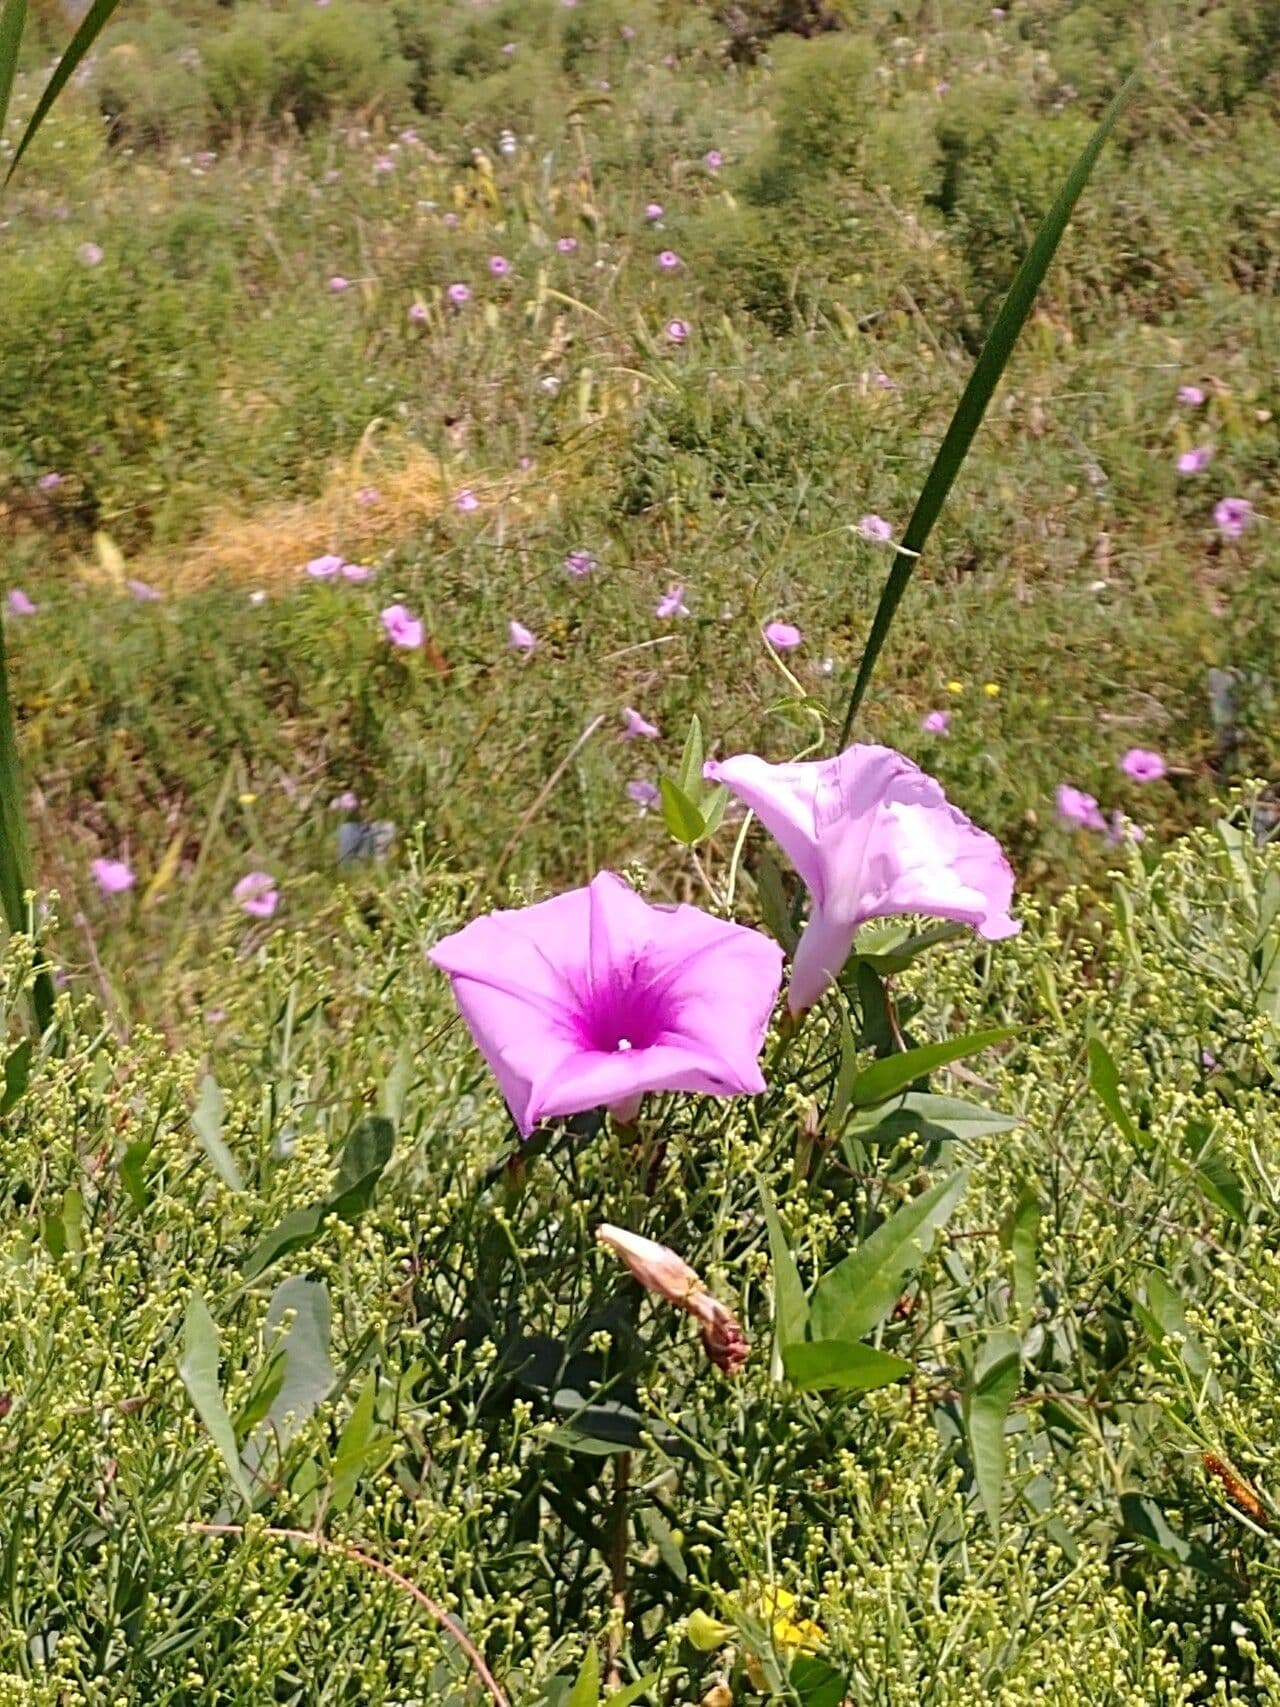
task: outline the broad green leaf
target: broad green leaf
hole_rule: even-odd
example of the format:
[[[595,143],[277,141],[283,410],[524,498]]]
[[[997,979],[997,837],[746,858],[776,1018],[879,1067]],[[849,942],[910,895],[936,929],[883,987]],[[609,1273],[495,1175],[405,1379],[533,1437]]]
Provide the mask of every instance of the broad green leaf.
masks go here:
[[[27,14],[27,0],[3,0],[0,12],[0,134],[4,130]]]
[[[249,1393],[233,1420],[233,1425],[238,1439],[244,1440],[269,1414],[279,1394],[285,1376],[285,1358],[283,1348],[277,1348],[256,1374]]]
[[[802,1707],[839,1707],[850,1695],[848,1682],[828,1661],[818,1654],[801,1652],[791,1660],[788,1677],[789,1686]]]
[[[218,1085],[211,1075],[206,1074],[201,1084],[197,1105],[192,1115],[192,1124],[208,1158],[221,1179],[234,1191],[241,1192],[245,1189],[244,1182],[234,1158],[222,1137],[222,1128],[225,1115],[225,1100]]]
[[[233,1428],[224,1403],[218,1377],[220,1353],[218,1332],[203,1297],[194,1292],[189,1300],[184,1323],[184,1351],[178,1366],[179,1374],[195,1409],[222,1458],[234,1485],[246,1504],[251,1504],[250,1488],[239,1461]]]
[[[723,821],[729,798],[728,790],[722,786],[717,786],[707,794],[700,807],[704,825],[704,838],[712,836]]]
[[[940,924],[918,934],[888,920],[876,921],[874,927],[863,927],[855,940],[854,953],[881,975],[894,975],[907,970],[915,959],[935,946],[960,938],[966,933],[964,927],[951,923]]]
[[[1024,1316],[1032,1309],[1036,1298],[1036,1262],[1038,1231],[1042,1212],[1041,1205],[1033,1189],[1029,1186],[1024,1189],[1001,1227],[1001,1241],[1010,1254],[1013,1273],[1013,1293],[1017,1308]]]
[[[1155,1343],[1162,1347],[1172,1340],[1169,1348],[1198,1382],[1209,1373],[1209,1358],[1202,1343],[1191,1327],[1182,1301],[1162,1271],[1154,1268],[1147,1271],[1145,1278],[1147,1326]]]
[[[146,1165],[153,1147],[149,1138],[143,1138],[135,1141],[126,1147],[119,1165],[120,1180],[137,1213],[144,1213],[150,1203],[150,1194],[146,1177]]]
[[[1005,1423],[1021,1380],[1021,1358],[1015,1336],[1004,1333],[992,1336],[985,1349],[979,1372],[964,1401],[965,1427],[978,1494],[993,1532],[999,1530],[1006,1466]]]
[[[777,1213],[776,1206],[769,1188],[761,1181],[759,1187],[768,1233],[773,1273],[776,1335],[779,1351],[783,1354],[788,1346],[803,1340],[808,1320],[808,1310],[802,1282]]]
[[[1075,207],[1106,141],[1137,87],[1139,74],[1136,70],[1120,89],[1041,224],[998,313],[932,465],[894,557],[866,643],[837,746],[839,752],[848,745],[853,725],[900,603],[1009,360]]]
[[[1022,1123],[1018,1117],[1005,1115],[959,1098],[923,1092],[909,1092],[887,1110],[882,1105],[859,1116],[854,1129],[861,1135],[873,1135],[890,1122],[894,1133],[916,1130],[925,1138],[939,1135],[960,1141],[971,1141],[1012,1130]]]
[[[282,1257],[311,1244],[319,1234],[328,1210],[323,1202],[295,1209],[260,1239],[242,1264],[242,1271],[246,1279],[254,1279]]]
[[[118,6],[120,0],[94,0],[92,4],[79,25],[43,91],[10,164],[8,178],[12,175],[60,93]]]
[[[828,1126],[835,1132],[839,1132],[842,1128],[851,1105],[853,1086],[858,1075],[858,1045],[851,1026],[847,1009],[841,1008],[841,1052],[831,1107],[828,1116]]]
[[[687,846],[694,846],[705,834],[705,824],[701,813],[683,790],[668,777],[662,775],[659,779],[659,785],[664,821],[671,835],[679,842]]]
[[[913,1366],[907,1360],[856,1341],[821,1339],[792,1344],[783,1351],[783,1367],[788,1378],[799,1390],[836,1389],[851,1391],[867,1391],[891,1384],[910,1372]]]
[[[855,1107],[870,1107],[884,1102],[935,1069],[979,1052],[1017,1035],[1020,1027],[1002,1026],[902,1051],[878,1059],[854,1079],[851,1095]]]
[[[3,1089],[0,1093],[0,1117],[8,1114],[23,1095],[29,1082],[30,1068],[34,1046],[33,1041],[28,1038],[18,1043],[5,1060]]]
[[[394,1147],[395,1131],[391,1121],[380,1116],[371,1116],[359,1121],[347,1139],[340,1156],[331,1202],[334,1211],[346,1218],[357,1216],[368,1208],[377,1182],[389,1161]]]
[[[889,1314],[899,1297],[903,1281],[928,1252],[935,1234],[954,1211],[967,1185],[967,1175],[959,1170],[904,1205],[819,1281],[810,1300],[810,1316],[816,1338],[858,1342]]]
[[[704,758],[704,741],[699,718],[694,714],[691,719],[689,731],[683,750],[676,781],[680,790],[695,807],[701,802],[704,786],[703,772]]]
[[[600,1694],[599,1662],[595,1646],[592,1642],[588,1647],[582,1666],[566,1702],[566,1707],[599,1707]]]
[[[644,1695],[650,1692],[657,1683],[659,1674],[655,1672],[647,1675],[639,1680],[608,1695],[605,1699],[606,1707],[630,1707]]]
[[[1090,1088],[1118,1128],[1135,1148],[1144,1148],[1148,1145],[1124,1105],[1120,1092],[1119,1074],[1114,1059],[1101,1039],[1095,1036],[1089,1038],[1087,1045],[1088,1075]]]
[[[333,1388],[335,1373],[329,1357],[330,1329],[330,1305],[326,1283],[295,1275],[276,1288],[269,1303],[264,1332],[269,1357],[282,1348],[285,1362],[283,1378],[264,1420],[247,1443],[241,1461],[250,1475],[259,1472],[270,1451],[277,1445],[281,1452]],[[292,1318],[286,1332],[285,1318]]]
[[[788,953],[793,953],[798,939],[790,918],[790,913],[779,869],[775,861],[766,853],[761,855],[755,873],[756,887],[763,921],[770,932]]]
[[[74,1256],[83,1254],[83,1231],[84,1201],[82,1193],[75,1187],[70,1187],[64,1194],[61,1212],[61,1220],[64,1228],[67,1252]]]
[[[329,1505],[332,1510],[341,1511],[350,1503],[375,1441],[374,1428],[374,1412],[376,1393],[375,1375],[370,1371],[366,1378],[353,1410],[340,1435],[332,1469]]]

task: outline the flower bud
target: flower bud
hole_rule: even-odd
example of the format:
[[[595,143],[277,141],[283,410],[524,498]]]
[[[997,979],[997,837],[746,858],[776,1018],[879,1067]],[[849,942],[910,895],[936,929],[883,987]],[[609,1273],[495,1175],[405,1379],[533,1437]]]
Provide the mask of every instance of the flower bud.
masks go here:
[[[605,1223],[596,1228],[596,1239],[617,1254],[642,1286],[699,1319],[703,1346],[710,1361],[727,1374],[735,1374],[744,1366],[750,1345],[732,1310],[706,1291],[697,1273],[670,1248],[637,1234]]]

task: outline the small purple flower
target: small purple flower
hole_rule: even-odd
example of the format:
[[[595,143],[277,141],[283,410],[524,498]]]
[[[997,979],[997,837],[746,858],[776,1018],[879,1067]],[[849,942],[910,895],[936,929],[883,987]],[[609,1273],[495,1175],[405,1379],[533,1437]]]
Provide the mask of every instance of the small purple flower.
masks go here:
[[[891,540],[893,532],[892,526],[888,521],[876,514],[870,513],[862,517],[857,525],[859,534],[868,541],[885,542]]]
[[[659,805],[661,797],[658,789],[651,781],[644,779],[635,779],[626,784],[625,793],[637,807],[641,817]]]
[[[662,620],[678,617],[687,617],[690,613],[684,601],[684,585],[672,583],[668,588],[666,593],[660,598],[655,607],[655,616]]]
[[[504,256],[496,254],[490,257],[488,264],[489,271],[493,276],[501,278],[507,276],[511,270],[511,263]]]
[[[1057,788],[1056,801],[1058,814],[1067,823],[1103,832],[1106,826],[1095,797],[1069,784],[1063,783]]]
[[[897,390],[897,384],[884,370],[876,370],[873,376],[873,382],[877,389],[888,391]]]
[[[91,863],[91,871],[101,893],[108,896],[125,893],[135,886],[136,878],[130,866],[124,861],[107,858],[95,858]]]
[[[803,636],[800,630],[793,625],[780,621],[772,621],[763,628],[764,637],[771,647],[779,651],[794,650],[802,644]]]
[[[715,172],[719,171],[723,164],[723,157],[720,151],[716,149],[710,149],[703,155],[703,162],[709,171]]]
[[[37,482],[38,489],[45,493],[51,493],[59,489],[64,482],[64,477],[59,473],[51,471],[40,476]]]
[[[572,578],[581,579],[591,574],[598,566],[597,560],[592,553],[584,549],[577,549],[568,553],[564,560],[564,567]]]
[[[682,265],[680,258],[674,251],[668,249],[660,252],[657,257],[657,266],[664,271],[674,271],[679,269]]]
[[[933,710],[926,714],[920,725],[922,731],[928,734],[945,735],[949,733],[952,713],[945,710]]]
[[[346,291],[350,285],[350,281],[342,275],[332,275],[328,281],[328,289],[335,294],[340,294]]]
[[[1206,398],[1206,393],[1199,385],[1185,384],[1178,388],[1177,397],[1178,401],[1187,407],[1197,407],[1203,404]]]
[[[510,648],[529,656],[536,648],[537,644],[536,636],[524,625],[513,619],[509,621],[508,630],[509,639],[508,643]]]
[[[373,567],[359,564],[344,562],[340,572],[343,578],[353,583],[360,584],[366,582],[374,575]]]
[[[640,738],[647,739],[660,739],[660,731],[657,726],[647,720],[633,708],[624,706],[622,714],[624,721],[623,740]]]
[[[1183,452],[1178,456],[1176,466],[1179,473],[1185,475],[1194,475],[1203,471],[1207,466],[1212,456],[1212,446],[1202,445]]]
[[[464,305],[471,299],[472,293],[471,289],[465,282],[457,281],[448,286],[446,293],[449,302],[455,307],[460,307]]]
[[[162,594],[158,589],[143,580],[131,577],[126,579],[126,586],[131,595],[140,602],[155,602],[162,599]]]
[[[255,918],[268,919],[276,912],[280,898],[273,877],[265,872],[252,871],[238,881],[233,890],[233,896],[244,912]]]
[[[104,250],[95,242],[86,242],[77,249],[77,257],[81,264],[88,267],[95,267],[100,264],[104,257]]]
[[[687,342],[690,331],[689,325],[685,320],[678,318],[672,318],[666,323],[665,334],[668,342],[679,347]]]
[[[1118,762],[1120,770],[1131,779],[1138,782],[1147,782],[1163,779],[1167,773],[1167,766],[1162,756],[1156,751],[1135,747],[1128,750]]]
[[[12,617],[22,617],[34,615],[39,608],[22,589],[15,588],[10,591],[7,598],[7,609]]]
[[[663,206],[654,200],[646,205],[644,212],[646,220],[652,224],[662,219],[664,212]]]
[[[355,494],[355,502],[364,507],[374,506],[381,502],[382,494],[376,486],[367,486],[359,489]]]
[[[334,577],[341,571],[344,559],[340,556],[330,552],[309,560],[305,567],[305,574],[314,579],[326,579]]]
[[[393,172],[396,168],[396,161],[388,155],[381,155],[374,160],[373,169],[376,174],[383,175]]]
[[[1253,518],[1254,512],[1251,502],[1247,499],[1235,497],[1228,497],[1220,500],[1213,510],[1214,522],[1225,537],[1232,540],[1239,539]]]
[[[571,254],[577,251],[578,243],[577,239],[569,234],[558,238],[556,246],[558,251],[562,254]]]
[[[408,309],[408,317],[411,323],[418,325],[425,324],[428,318],[428,312],[426,307],[423,303],[415,301]]]
[[[422,620],[416,617],[402,604],[394,604],[385,608],[379,616],[388,639],[393,646],[404,649],[417,649],[422,646],[424,638],[424,625]]]
[[[354,791],[347,789],[338,794],[330,803],[330,810],[349,812],[356,810],[359,804],[358,797]]]
[[[476,512],[480,507],[479,499],[470,488],[463,488],[455,495],[454,506],[460,513],[469,514]]]

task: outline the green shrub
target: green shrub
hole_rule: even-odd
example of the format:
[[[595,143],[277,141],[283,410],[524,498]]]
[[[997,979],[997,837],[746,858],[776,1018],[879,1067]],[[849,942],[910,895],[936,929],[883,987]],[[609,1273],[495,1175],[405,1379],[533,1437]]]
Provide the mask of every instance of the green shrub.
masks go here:
[[[110,122],[111,140],[135,146],[158,146],[203,141],[212,116],[212,105],[197,51],[193,46],[157,53],[143,41],[120,42],[103,56],[94,81],[99,108]]]
[[[273,108],[278,76],[275,59],[280,44],[281,21],[269,14],[252,12],[236,19],[229,28],[211,37],[203,51],[206,80],[211,100],[225,129],[250,130],[265,123]]]
[[[379,113],[393,118],[409,106],[410,65],[395,50],[393,21],[381,6],[352,4],[347,0],[338,0],[326,9],[307,8],[294,16],[280,37],[276,58],[272,106],[274,117],[288,114],[303,131],[340,113],[360,113],[367,118]]]

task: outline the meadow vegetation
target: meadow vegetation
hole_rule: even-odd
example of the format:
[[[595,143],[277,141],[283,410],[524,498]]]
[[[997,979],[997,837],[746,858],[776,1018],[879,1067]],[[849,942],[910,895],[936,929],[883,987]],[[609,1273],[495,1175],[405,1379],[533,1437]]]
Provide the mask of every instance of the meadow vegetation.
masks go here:
[[[1280,104],[1277,0],[1029,0],[1028,5],[564,0],[136,3],[122,5],[7,187],[0,213],[0,586],[40,908],[60,988],[57,1026],[31,1035],[32,937],[10,938],[0,991],[0,1707],[367,1702],[658,1703],[1280,1703],[1275,1079],[1280,1040],[1276,538]],[[661,779],[699,791],[700,755],[830,753],[890,561],[929,464],[1017,263],[1120,81],[1139,63],[1144,79],[1100,162],[900,614],[854,733],[913,756],[1011,856],[1023,933],[1000,943],[866,927],[840,989],[768,1038],[760,1098],[650,1097],[638,1127],[588,1113],[523,1145],[426,949],[473,917],[622,870],[653,900],[697,901],[792,941],[796,895],[737,811],[691,850]],[[675,1246],[743,1325],[752,1350],[738,1374],[713,1369],[685,1316],[643,1292],[593,1236],[601,1220]],[[812,1371],[804,1292],[869,1248],[839,1370]],[[1,156],[11,155],[67,24],[35,0]],[[891,1062],[938,1044],[883,1095]]]

